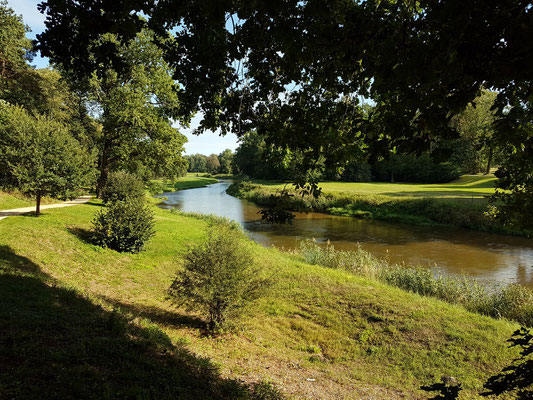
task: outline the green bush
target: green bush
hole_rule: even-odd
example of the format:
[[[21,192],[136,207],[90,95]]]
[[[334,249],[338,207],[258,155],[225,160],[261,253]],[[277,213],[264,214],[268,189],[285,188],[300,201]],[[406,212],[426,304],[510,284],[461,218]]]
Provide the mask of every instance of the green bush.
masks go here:
[[[93,221],[94,235],[96,243],[101,246],[110,248],[122,252],[130,252],[135,253],[141,251],[149,240],[154,234],[154,218],[153,213],[149,206],[145,205],[143,199],[133,199],[129,198],[125,200],[109,202],[105,209],[98,212]]]
[[[136,175],[121,171],[117,172],[114,172],[109,175],[107,183],[102,192],[101,197],[105,204],[116,201],[121,201],[129,199],[138,199],[144,197],[144,185],[141,179]]]
[[[242,233],[227,226],[216,225],[216,228],[211,228],[206,242],[191,249],[185,258],[184,269],[178,273],[169,290],[170,296],[177,305],[186,307],[189,311],[193,310],[204,314],[208,321],[208,329],[216,331],[226,328],[230,320],[234,321],[241,311],[254,300],[258,298],[267,281],[259,277],[259,271],[250,255],[246,250]]]

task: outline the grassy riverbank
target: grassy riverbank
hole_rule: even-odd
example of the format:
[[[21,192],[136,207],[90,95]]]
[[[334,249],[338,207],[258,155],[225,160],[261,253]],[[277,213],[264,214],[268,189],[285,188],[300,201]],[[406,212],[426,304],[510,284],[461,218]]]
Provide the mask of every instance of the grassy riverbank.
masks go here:
[[[211,218],[198,218],[156,209],[156,235],[145,251],[135,255],[119,253],[92,245],[89,240],[91,219],[101,205],[94,201],[86,205],[47,211],[40,218],[10,217],[0,223],[0,389],[10,398],[120,397],[205,399],[272,398],[258,395],[266,391],[265,384],[256,389],[250,384],[270,382],[285,398],[312,399],[365,398],[426,398],[418,386],[438,381],[442,375],[453,375],[464,385],[466,398],[473,398],[486,378],[510,362],[516,353],[508,349],[505,341],[519,325],[468,312],[462,307],[397,289],[369,278],[360,277],[343,270],[307,264],[297,255],[264,248],[251,242],[245,244],[255,260],[275,281],[274,286],[245,317],[240,330],[217,337],[205,336],[203,321],[196,315],[172,307],[166,296],[166,292],[188,246],[204,240]]]
[[[188,173],[185,177],[181,177],[177,180],[173,180],[159,179],[150,181],[149,187],[150,191],[154,194],[159,194],[165,192],[172,192],[180,190],[184,190],[188,189],[205,187],[210,184],[218,182],[218,180],[214,178],[201,176],[201,175]]]
[[[353,217],[423,225],[439,225],[510,234],[527,235],[531,233],[518,231],[510,227],[505,227],[485,214],[489,206],[488,200],[485,196],[489,195],[494,191],[493,184],[494,179],[480,176],[467,176],[447,184],[423,185],[401,184],[327,182],[319,183],[323,190],[322,195],[317,199],[311,196],[302,197],[295,192],[285,204],[293,211],[313,211]],[[229,194],[251,201],[263,206],[272,206],[275,201],[274,194],[278,193],[285,186],[277,182],[252,181],[254,182],[241,181],[231,186],[228,190]]]

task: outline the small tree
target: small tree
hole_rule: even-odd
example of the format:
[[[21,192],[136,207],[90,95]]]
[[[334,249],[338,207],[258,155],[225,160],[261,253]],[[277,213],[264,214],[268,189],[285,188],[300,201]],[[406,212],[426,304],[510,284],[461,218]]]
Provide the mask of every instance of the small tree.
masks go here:
[[[177,305],[186,306],[188,310],[196,310],[206,315],[208,319],[208,329],[213,330],[219,330],[224,328],[229,320],[236,317],[241,310],[260,295],[262,288],[266,286],[267,280],[259,278],[258,269],[244,247],[241,232],[228,227],[216,226],[209,231],[207,242],[191,249],[185,258],[184,269],[178,273],[169,290],[169,294]]]
[[[107,183],[102,192],[102,199],[104,203],[107,203],[115,201],[121,201],[129,199],[140,199],[144,197],[144,185],[141,179],[136,175],[121,171],[117,172],[114,172],[109,175]]]
[[[94,170],[93,161],[90,156],[84,153],[79,144],[69,133],[65,126],[48,118],[42,116],[32,117],[23,108],[0,101],[0,167],[3,171],[1,186],[17,187],[21,192],[36,199],[36,215],[40,216],[40,205],[42,197],[48,196],[63,200],[74,198],[79,187],[90,182]]]
[[[122,252],[129,252],[136,253],[142,250],[147,242],[154,236],[154,218],[152,210],[141,199],[127,198],[129,199],[110,202],[105,209],[98,212],[93,221],[95,240],[97,244],[103,247],[107,247]]]

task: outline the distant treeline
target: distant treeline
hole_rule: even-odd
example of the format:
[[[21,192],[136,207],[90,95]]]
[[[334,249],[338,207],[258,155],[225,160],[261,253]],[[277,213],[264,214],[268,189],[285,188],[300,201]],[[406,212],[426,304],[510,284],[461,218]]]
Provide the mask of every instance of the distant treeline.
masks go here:
[[[378,181],[383,182],[404,182],[437,183],[448,182],[458,178],[462,174],[490,173],[491,167],[498,164],[502,158],[502,152],[492,140],[494,117],[492,109],[496,93],[484,90],[476,100],[476,104],[468,106],[462,113],[454,117],[450,122],[457,133],[456,137],[434,143],[431,148],[417,155],[402,153],[394,149],[385,154],[373,155],[370,149],[353,155],[352,159],[347,159],[343,165],[331,165],[325,157],[319,158],[307,177],[323,180],[336,180],[356,182]],[[256,179],[275,180],[293,180],[299,178],[302,171],[302,154],[268,144],[265,138],[251,131],[240,138],[240,144],[235,153],[232,165],[233,171]],[[373,108],[369,106],[366,111],[371,114]],[[380,121],[374,121],[378,129]]]

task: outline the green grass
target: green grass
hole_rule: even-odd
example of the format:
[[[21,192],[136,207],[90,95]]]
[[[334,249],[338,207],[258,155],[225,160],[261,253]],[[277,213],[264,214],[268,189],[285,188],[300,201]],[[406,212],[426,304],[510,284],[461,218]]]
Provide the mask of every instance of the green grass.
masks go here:
[[[180,190],[184,190],[194,188],[206,187],[207,185],[212,184],[218,182],[218,180],[214,178],[201,176],[201,175],[189,173],[184,177],[182,177],[177,180],[173,180],[171,181],[164,179],[153,180],[150,182],[149,189],[153,194],[159,194],[163,192],[172,192]]]
[[[472,313],[459,306],[404,291],[342,270],[307,264],[298,256],[248,243],[251,257],[277,282],[270,291],[244,318],[240,330],[217,337],[206,336],[202,319],[198,316],[173,307],[167,297],[167,290],[188,246],[204,240],[207,226],[217,219],[178,214],[156,209],[156,235],[141,254],[122,254],[95,246],[88,241],[92,217],[101,205],[94,201],[85,205],[45,211],[41,218],[17,216],[0,221],[0,389],[9,398],[185,398],[250,398],[261,391],[248,384],[270,382],[287,398],[424,398],[418,386],[438,381],[442,375],[453,375],[464,385],[466,398],[473,398],[486,378],[510,362],[516,353],[508,349],[505,342],[518,325]]]
[[[363,194],[370,194],[392,196],[428,197],[447,198],[481,198],[493,194],[495,186],[496,178],[492,175],[465,175],[457,180],[443,184],[419,184],[397,183],[388,183],[374,182],[370,183],[326,181],[319,184],[324,192],[341,192]],[[252,182],[278,188],[282,188],[284,183],[255,180]]]
[[[27,197],[17,192],[10,192],[0,191],[0,210],[5,210],[19,208],[30,207],[35,206],[35,200]],[[56,203],[59,201],[54,199],[48,198],[44,198],[41,200],[42,204],[47,204]]]

